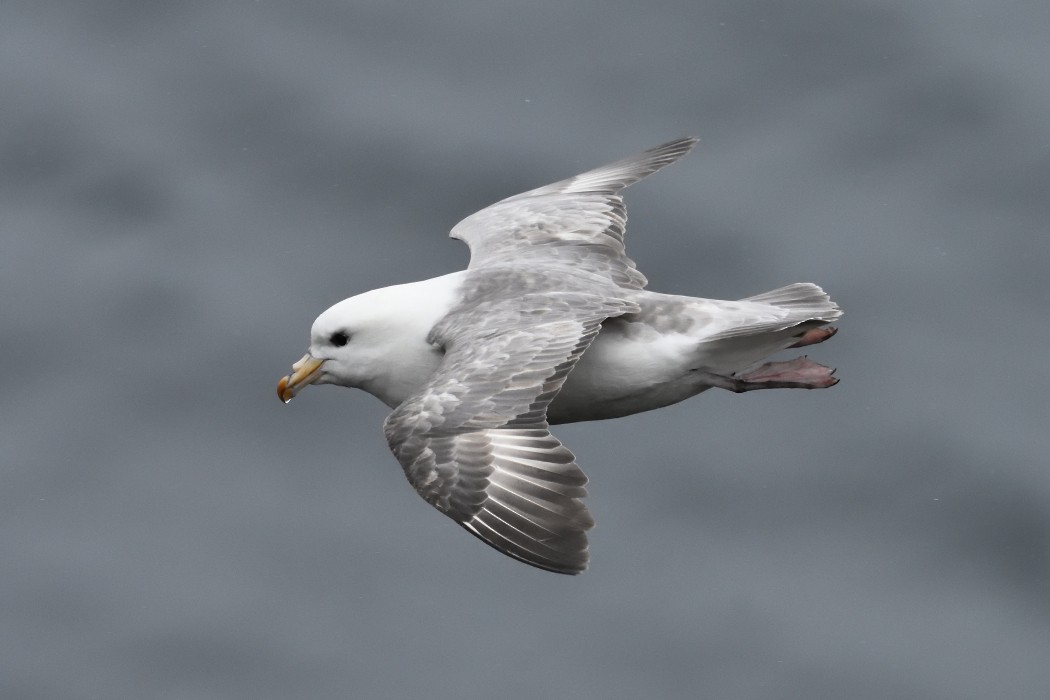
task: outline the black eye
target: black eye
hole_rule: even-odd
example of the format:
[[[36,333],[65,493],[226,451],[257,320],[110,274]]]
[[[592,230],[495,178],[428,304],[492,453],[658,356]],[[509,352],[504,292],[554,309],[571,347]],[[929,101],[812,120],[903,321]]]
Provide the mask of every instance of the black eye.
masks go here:
[[[341,347],[346,345],[349,340],[348,333],[341,331],[332,334],[329,339],[331,344],[336,347]]]

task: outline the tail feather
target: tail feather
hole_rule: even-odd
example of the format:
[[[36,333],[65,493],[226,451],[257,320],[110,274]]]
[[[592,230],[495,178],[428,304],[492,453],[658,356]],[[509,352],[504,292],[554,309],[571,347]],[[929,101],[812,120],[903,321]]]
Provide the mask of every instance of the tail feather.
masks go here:
[[[841,317],[843,312],[818,285],[807,283],[796,283],[733,302],[723,302],[737,316],[731,326],[709,336],[703,345],[704,363],[712,371],[728,375],[742,371],[759,363],[770,355],[796,343],[806,331],[826,325]]]
[[[741,301],[764,303],[791,311],[793,316],[798,316],[802,320],[818,320],[828,322],[838,319],[843,313],[836,303],[832,301],[827,293],[818,285],[810,283],[796,283],[742,299]]]

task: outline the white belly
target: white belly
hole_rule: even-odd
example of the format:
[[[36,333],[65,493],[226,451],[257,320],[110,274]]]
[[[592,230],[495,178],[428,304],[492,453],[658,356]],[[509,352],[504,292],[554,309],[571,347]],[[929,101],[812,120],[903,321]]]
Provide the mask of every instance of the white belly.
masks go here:
[[[612,319],[605,324],[599,335],[582,356],[548,409],[549,423],[561,423],[614,418],[650,410],[682,401],[706,388],[689,371],[696,363],[696,340],[681,334],[659,334],[655,332],[639,332],[637,325],[630,333],[623,322]]]

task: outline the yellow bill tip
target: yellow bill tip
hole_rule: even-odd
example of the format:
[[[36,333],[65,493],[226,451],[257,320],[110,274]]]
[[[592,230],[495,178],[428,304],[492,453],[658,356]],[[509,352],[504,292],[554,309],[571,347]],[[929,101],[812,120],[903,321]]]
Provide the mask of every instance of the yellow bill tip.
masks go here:
[[[292,366],[293,372],[279,381],[277,389],[277,394],[280,400],[285,403],[289,403],[303,387],[317,381],[320,377],[320,369],[325,361],[313,357],[307,354]]]
[[[282,402],[287,403],[294,397],[294,392],[289,391],[289,377],[285,376],[280,379],[277,390],[277,395]]]

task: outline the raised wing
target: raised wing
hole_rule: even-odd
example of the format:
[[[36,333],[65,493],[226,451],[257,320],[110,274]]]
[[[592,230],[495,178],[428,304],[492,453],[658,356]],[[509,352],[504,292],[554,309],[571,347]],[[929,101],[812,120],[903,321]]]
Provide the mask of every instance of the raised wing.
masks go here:
[[[445,359],[427,386],[396,408],[383,425],[387,439],[411,483],[425,500],[494,548],[534,566],[561,573],[576,574],[587,567],[587,531],[594,523],[580,499],[586,495],[586,478],[571,452],[549,433],[544,413],[570,370],[599,331],[603,319],[638,310],[632,303],[576,292],[556,294],[526,294],[451,312],[431,333],[432,340],[445,346]]]
[[[626,212],[620,191],[682,157],[695,146],[697,139],[682,138],[630,157],[562,181],[507,198],[468,217],[455,226],[450,235],[467,243],[471,251],[470,269],[507,262],[527,264],[533,262],[547,266],[581,269],[596,273],[623,288],[642,289],[648,281],[625,252]]]

